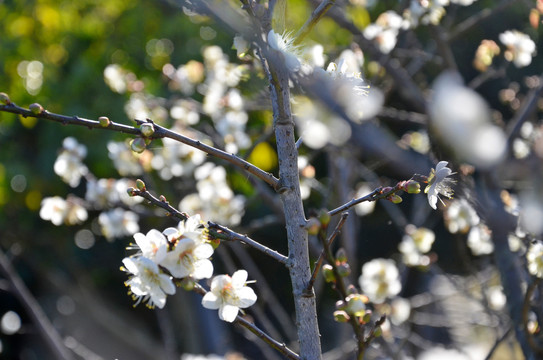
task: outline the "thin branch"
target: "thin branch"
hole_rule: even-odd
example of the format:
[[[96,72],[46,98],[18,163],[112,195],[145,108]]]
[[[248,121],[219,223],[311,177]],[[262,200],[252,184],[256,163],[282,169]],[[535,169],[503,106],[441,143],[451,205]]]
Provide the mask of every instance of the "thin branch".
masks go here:
[[[288,359],[295,360],[300,360],[300,356],[287,347],[286,344],[279,342],[271,337],[265,333],[254,324],[250,322],[241,316],[239,314],[234,322],[244,327],[254,334],[259,338],[272,347],[278,351]],[[208,292],[199,284],[195,284],[193,291],[203,296]]]
[[[169,216],[173,216],[182,220],[187,220],[189,217],[189,215],[178,210],[170,205],[168,201],[165,198],[159,199],[154,196],[146,190],[140,190],[132,188],[130,192],[132,196],[139,196],[147,200],[154,205],[163,209],[167,211]]]
[[[505,0],[493,8],[485,8],[480,12],[467,19],[458,25],[450,33],[447,38],[448,42],[454,40],[470,30],[484,20],[497,13],[504,10],[508,7],[516,3],[519,0]]]
[[[271,173],[266,172],[252,164],[238,157],[237,156],[185,136],[156,124],[150,120],[136,120],[138,124],[147,123],[152,123],[155,131],[149,139],[169,138],[198,149],[208,154],[224,160],[254,175],[269,184],[276,190],[279,185],[279,179],[275,178]],[[92,129],[106,129],[138,136],[142,136],[141,132],[139,128],[110,121],[106,126],[102,125],[99,121],[87,119],[77,116],[68,116],[57,114],[44,110],[37,114],[29,110],[18,106],[13,103],[5,105],[0,105],[0,111],[8,112],[20,115],[24,117],[31,117],[59,122],[64,125],[72,125],[83,126]]]
[[[369,201],[367,202],[375,201],[381,198],[384,198],[389,195],[395,192],[397,190],[392,190],[388,192],[384,193],[382,191],[383,187],[379,187],[368,194],[362,197],[354,199],[335,209],[328,212],[329,216],[333,216],[346,210],[362,202]]]
[[[36,326],[40,334],[54,354],[57,359],[70,360],[74,358],[64,345],[61,337],[44,312],[37,301],[28,289],[13,267],[10,261],[3,251],[0,248],[0,269],[7,279],[15,295],[19,300]]]
[[[513,326],[509,326],[507,330],[504,332],[502,336],[497,339],[492,347],[489,351],[487,355],[484,360],[489,360],[492,358],[495,351],[498,347],[511,333],[513,329]]]
[[[294,360],[298,360],[300,359],[299,355],[287,347],[286,344],[278,342],[269,336],[257,327],[257,326],[238,315],[235,322],[236,323],[244,327],[254,334],[259,338],[278,351],[288,359]]]
[[[212,235],[217,238],[224,240],[231,241],[239,241],[248,245],[254,248],[271,257],[284,265],[287,265],[288,259],[287,257],[274,250],[271,249],[248,237],[248,236],[237,233],[224,226],[218,224],[208,220],[208,226],[210,230],[216,230],[218,231],[213,231]]]
[[[300,44],[303,39],[311,32],[313,28],[320,20],[326,13],[335,3],[335,0],[323,0],[317,8],[312,12],[311,16],[298,31],[295,37],[294,44]]]
[[[308,293],[312,293],[312,289],[317,276],[323,263],[324,259],[326,255],[324,249],[320,255],[317,261],[309,282],[305,292]],[[335,228],[326,241],[328,243],[328,247],[330,247],[337,236],[340,232],[348,217],[348,212],[342,213],[339,221]]]

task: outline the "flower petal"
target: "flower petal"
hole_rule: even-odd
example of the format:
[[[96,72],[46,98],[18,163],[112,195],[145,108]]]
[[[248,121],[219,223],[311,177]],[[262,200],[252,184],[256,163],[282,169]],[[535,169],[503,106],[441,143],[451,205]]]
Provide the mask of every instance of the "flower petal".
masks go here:
[[[226,304],[222,306],[221,306],[219,310],[219,318],[224,321],[231,322],[235,320],[237,315],[239,311],[239,308],[235,306]]]

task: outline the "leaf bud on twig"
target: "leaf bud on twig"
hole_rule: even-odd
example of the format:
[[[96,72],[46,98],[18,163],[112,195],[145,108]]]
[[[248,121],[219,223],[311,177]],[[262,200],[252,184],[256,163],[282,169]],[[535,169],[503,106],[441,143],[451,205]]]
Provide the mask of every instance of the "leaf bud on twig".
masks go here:
[[[108,127],[111,123],[109,118],[105,116],[102,116],[97,119],[102,127]]]
[[[38,115],[42,113],[44,110],[44,109],[40,104],[36,103],[32,103],[29,107],[29,109],[34,115]]]
[[[151,123],[143,123],[140,127],[141,134],[145,137],[150,137],[154,134],[155,130],[153,124]]]
[[[146,148],[146,143],[144,139],[142,138],[135,138],[137,139],[133,139],[130,144],[131,148],[131,150],[137,153],[142,153]]]
[[[1,92],[0,93],[0,103],[4,105],[8,105],[11,104],[11,101],[7,93]]]

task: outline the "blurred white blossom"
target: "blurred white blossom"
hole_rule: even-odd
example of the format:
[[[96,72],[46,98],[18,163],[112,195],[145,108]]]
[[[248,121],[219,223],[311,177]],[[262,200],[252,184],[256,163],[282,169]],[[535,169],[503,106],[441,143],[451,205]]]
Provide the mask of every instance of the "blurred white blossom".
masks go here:
[[[218,166],[212,163],[205,163],[195,170],[194,175],[197,182],[196,186],[199,193],[186,195],[181,201],[179,207],[182,211],[193,214],[199,214],[204,218],[218,222],[227,225],[235,225],[239,224],[244,213],[244,208],[245,198],[241,195],[235,195],[229,186],[226,180],[226,171],[222,166]]]
[[[133,235],[139,231],[139,227],[138,222],[139,218],[137,214],[131,211],[125,210],[121,208],[117,208],[103,212],[99,215],[98,220],[101,227],[102,233],[109,242],[117,238]]]
[[[531,274],[536,276],[539,278],[543,278],[543,243],[537,241],[530,246],[526,255],[528,266],[528,270]]]
[[[375,42],[381,52],[387,54],[395,47],[400,30],[408,28],[409,23],[402,18],[402,17],[392,10],[390,10],[379,15],[375,22],[366,27],[363,32],[364,37]]]
[[[508,30],[498,36],[500,40],[507,48],[504,55],[507,60],[513,62],[517,68],[524,67],[530,64],[536,51],[536,46],[529,36],[516,30]]]
[[[402,255],[404,263],[409,266],[427,266],[430,262],[429,258],[425,254],[429,252],[435,239],[435,233],[429,229],[422,227],[417,228],[411,224],[406,227],[406,233],[403,237],[401,242],[398,247]]]
[[[137,176],[143,174],[143,167],[139,159],[141,159],[143,154],[137,154],[133,151],[132,151],[128,142],[119,142],[111,141],[107,143],[108,155],[111,160],[112,160],[115,167],[121,176]]]
[[[478,256],[491,254],[494,249],[491,236],[491,232],[486,225],[480,223],[477,225],[472,227],[468,233],[467,244],[470,249],[474,255]]]
[[[433,85],[434,93],[429,105],[430,127],[435,132],[436,138],[445,143],[461,160],[482,168],[487,168],[495,165],[503,159],[506,147],[506,138],[502,129],[492,124],[490,112],[486,103],[482,96],[462,84],[462,80],[459,74],[451,72],[445,72],[438,77]]]
[[[58,226],[62,224],[71,225],[79,224],[87,220],[88,216],[87,210],[74,198],[69,198],[66,200],[58,196],[53,197],[47,197],[42,200],[40,212],[39,214],[42,219],[51,221],[53,224]]]
[[[364,216],[370,214],[374,211],[376,203],[375,201],[365,201],[355,205],[355,212],[360,216]],[[359,198],[367,195],[371,193],[373,189],[366,183],[358,183],[355,198]]]
[[[456,200],[452,201],[448,206],[445,211],[445,224],[450,233],[467,233],[471,227],[476,226],[480,221],[479,217],[476,212],[470,204],[465,198],[463,198]]]
[[[257,297],[253,289],[245,285],[247,280],[248,275],[245,270],[238,270],[231,277],[228,275],[219,275],[214,277],[211,282],[210,291],[202,298],[202,304],[206,309],[219,309],[219,318],[224,321],[233,322],[238,314],[240,308],[246,308],[256,303]]]
[[[79,144],[75,138],[71,137],[68,137],[63,140],[63,147],[54,164],[54,172],[58,175],[67,183],[72,187],[77,187],[79,184],[82,177],[87,175],[88,171],[87,167],[82,162],[87,153],[87,149],[83,144]]]
[[[401,285],[398,270],[393,260],[380,258],[372,260],[364,264],[362,268],[362,273],[359,279],[360,286],[364,294],[374,303],[383,303],[388,298],[394,297],[396,295],[401,291]]]

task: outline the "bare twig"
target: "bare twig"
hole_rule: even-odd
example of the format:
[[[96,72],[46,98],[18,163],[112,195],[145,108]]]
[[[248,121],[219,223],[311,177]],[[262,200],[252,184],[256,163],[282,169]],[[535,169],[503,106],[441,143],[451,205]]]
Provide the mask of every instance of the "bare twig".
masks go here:
[[[10,261],[3,251],[0,248],[0,269],[10,284],[14,294],[19,300],[36,326],[40,334],[54,354],[56,359],[71,360],[74,358],[65,346],[60,335],[49,320],[37,301],[28,289],[13,267]]]
[[[311,293],[313,285],[320,270],[322,266],[324,259],[326,255],[324,249],[320,255],[316,263],[311,276],[310,280],[306,289],[306,293]],[[337,236],[340,232],[348,217],[348,212],[342,213],[339,221],[335,228],[326,241],[329,248]]]
[[[235,232],[224,226],[218,224],[208,220],[208,226],[214,237],[224,240],[231,241],[239,241],[248,245],[254,248],[271,257],[286,266],[288,258],[276,251],[269,248],[250,238],[246,235],[243,235]]]
[[[170,205],[169,202],[164,199],[159,199],[154,196],[146,190],[131,189],[131,195],[135,196],[139,196],[147,200],[154,205],[163,209],[167,211],[169,216],[173,216],[182,220],[187,220],[189,217],[189,215],[181,212],[175,208]]]
[[[339,207],[328,212],[331,217],[346,210],[362,202],[369,201],[367,202],[375,201],[379,199],[384,198],[389,195],[393,193],[398,190],[392,190],[388,192],[384,193],[382,191],[383,187],[379,187],[370,193],[362,197],[357,198],[350,201]]]
[[[335,3],[335,0],[323,0],[320,4],[312,13],[310,17],[298,31],[295,37],[294,44],[298,44],[310,33],[313,28],[320,20],[326,13]]]
[[[254,334],[259,338],[278,351],[288,359],[295,360],[299,360],[300,356],[290,349],[283,343],[281,343],[271,337],[265,333],[254,324],[250,322],[241,316],[239,314],[236,318],[235,323],[240,325],[244,327]],[[208,292],[199,284],[195,284],[193,291],[203,296]]]
[[[252,164],[234,155],[224,151],[185,136],[156,124],[149,120],[144,121],[140,120],[136,120],[137,123],[143,123],[148,122],[152,123],[155,131],[150,139],[169,138],[198,149],[211,155],[224,160],[254,175],[258,178],[264,181],[277,190],[280,181],[270,173],[266,172]],[[140,129],[132,126],[111,122],[107,126],[103,126],[99,121],[87,119],[77,116],[67,116],[53,113],[45,110],[37,114],[29,110],[11,103],[6,105],[0,105],[0,111],[8,112],[20,115],[24,117],[31,117],[49,120],[61,123],[64,125],[72,125],[83,126],[92,129],[106,129],[138,136],[142,136]]]

